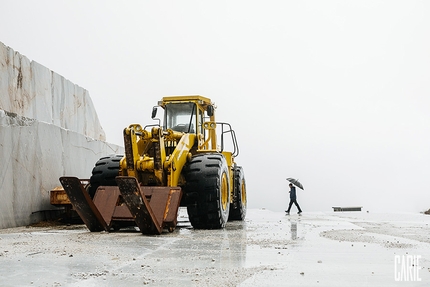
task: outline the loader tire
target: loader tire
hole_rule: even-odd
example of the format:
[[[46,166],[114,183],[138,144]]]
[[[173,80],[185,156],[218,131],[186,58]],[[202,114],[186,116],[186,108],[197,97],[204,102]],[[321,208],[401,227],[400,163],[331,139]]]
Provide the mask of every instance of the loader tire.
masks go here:
[[[92,171],[92,175],[90,179],[90,185],[88,191],[92,199],[95,194],[98,187],[101,186],[116,186],[115,177],[119,175],[120,163],[121,158],[122,160],[123,155],[113,155],[104,157],[97,161]]]
[[[229,220],[238,220],[242,221],[245,219],[247,206],[246,185],[244,173],[243,168],[237,165],[234,169],[234,184],[233,199],[230,208]]]
[[[192,158],[185,168],[185,175],[186,183],[184,193],[187,200],[187,210],[190,222],[195,229],[217,229],[224,228],[228,219],[230,204],[230,182],[227,163],[225,157],[221,154],[198,154]]]

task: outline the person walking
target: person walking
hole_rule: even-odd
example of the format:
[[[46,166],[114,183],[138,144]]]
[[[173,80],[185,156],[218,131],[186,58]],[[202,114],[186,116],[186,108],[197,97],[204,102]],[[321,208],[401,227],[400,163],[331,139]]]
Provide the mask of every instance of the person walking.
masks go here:
[[[293,203],[294,203],[298,210],[298,214],[301,214],[302,212],[302,211],[298,203],[297,202],[296,189],[291,182],[289,185],[290,189],[289,194],[290,192],[290,200],[288,210],[286,210],[287,215],[289,215]]]

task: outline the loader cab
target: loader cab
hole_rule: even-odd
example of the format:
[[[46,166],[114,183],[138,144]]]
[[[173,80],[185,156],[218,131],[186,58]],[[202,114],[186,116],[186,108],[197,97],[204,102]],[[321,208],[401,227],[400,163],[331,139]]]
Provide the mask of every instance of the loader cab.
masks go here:
[[[163,97],[161,101],[158,102],[158,106],[154,107],[152,117],[154,120],[158,108],[162,108],[164,113],[162,117],[163,120],[162,129],[165,130],[169,129],[175,132],[180,132],[185,133],[196,134],[199,141],[206,141],[207,137],[207,131],[204,127],[205,121],[215,121],[215,108],[216,108],[209,98],[198,95],[190,95],[186,96],[171,96]]]
[[[201,129],[197,132],[202,133],[201,127],[203,122],[203,115],[202,111],[199,111],[196,104],[192,102],[181,102],[179,103],[169,103],[165,105],[164,122],[164,129],[171,129],[178,132],[191,133],[196,133],[197,129]]]

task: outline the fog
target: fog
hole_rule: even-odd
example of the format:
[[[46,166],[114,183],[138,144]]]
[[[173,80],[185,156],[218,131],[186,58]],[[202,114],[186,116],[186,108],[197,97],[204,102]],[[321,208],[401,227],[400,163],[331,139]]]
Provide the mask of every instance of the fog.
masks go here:
[[[92,99],[109,142],[122,145],[122,129],[132,123],[152,124],[151,109],[163,96],[197,94],[211,98],[217,104],[217,120],[230,123],[236,132],[240,150],[237,163],[243,166],[246,176],[249,208],[264,208],[278,211],[286,209],[288,202],[288,177],[299,178],[306,190],[298,190],[298,201],[304,211],[329,211],[334,206],[363,206],[364,211],[405,211],[420,212],[430,208],[430,195],[427,181],[430,168],[430,80],[430,1],[144,1],[31,1],[3,0],[0,6],[0,41],[32,60],[38,62],[88,90]]]

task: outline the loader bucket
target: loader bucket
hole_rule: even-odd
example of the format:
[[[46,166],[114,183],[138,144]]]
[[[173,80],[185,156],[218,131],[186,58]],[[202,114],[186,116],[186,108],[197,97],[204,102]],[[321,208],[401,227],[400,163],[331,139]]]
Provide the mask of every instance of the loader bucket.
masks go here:
[[[61,177],[60,181],[73,207],[90,231],[94,232],[95,231],[110,230],[103,218],[99,211],[93,202],[91,198],[84,188],[79,179],[75,177]]]
[[[116,180],[123,199],[135,220],[136,224],[143,234],[161,234],[163,228],[168,228],[171,233],[176,226],[178,210],[181,198],[181,188],[179,187],[140,186],[135,177],[117,176]]]
[[[138,226],[142,234],[160,234],[165,227],[171,232],[176,228],[177,216],[182,193],[180,187],[155,187],[140,186],[134,177],[117,176],[116,179],[118,186],[101,186],[97,188],[93,201],[81,183],[81,180],[75,177],[61,177],[60,181],[73,207],[91,232],[115,229],[119,226],[128,226],[134,223]]]

